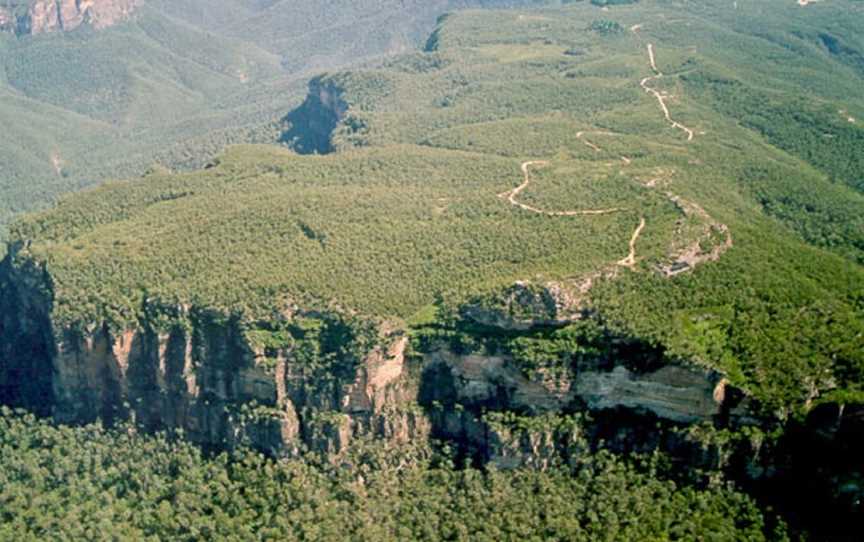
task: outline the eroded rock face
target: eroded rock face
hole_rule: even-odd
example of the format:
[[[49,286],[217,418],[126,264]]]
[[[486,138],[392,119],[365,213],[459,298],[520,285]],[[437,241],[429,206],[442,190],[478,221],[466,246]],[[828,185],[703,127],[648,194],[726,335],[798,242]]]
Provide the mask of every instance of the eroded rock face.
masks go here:
[[[657,425],[670,429],[702,424],[721,426],[757,423],[740,390],[734,390],[719,374],[686,365],[666,365],[647,367],[641,371],[607,360],[585,361],[557,371],[554,376],[540,370],[529,376],[509,356],[459,355],[447,350],[427,354],[421,401],[429,406],[435,436],[459,443],[461,455],[482,463],[491,462],[502,468],[525,466],[545,468],[552,464],[571,461],[590,447],[589,443],[614,436],[619,451],[649,450],[656,446],[677,447],[682,454],[698,456],[707,467],[713,461],[710,453],[698,453],[699,446],[676,437],[674,430],[658,434]],[[587,414],[593,421],[575,420]]]
[[[295,456],[307,448],[333,456],[345,451],[355,436],[372,435],[403,441],[423,435],[426,427],[422,418],[399,410],[397,406],[411,401],[411,387],[404,384],[409,377],[404,354],[407,338],[393,338],[386,347],[377,347],[355,363],[349,363],[343,374],[328,377],[296,363],[290,350],[280,351],[275,363],[254,350],[245,339],[238,321],[224,320],[219,314],[184,314],[187,324],[162,333],[141,329],[112,333],[106,327],[83,333],[66,329],[58,342],[53,364],[54,417],[63,422],[91,421],[97,417],[109,421],[132,418],[147,429],[183,429],[190,438],[201,443],[228,448],[245,442],[276,456]]]
[[[186,306],[147,306],[138,325],[117,330],[104,323],[63,325],[52,323],[53,286],[45,269],[19,253],[18,246],[0,268],[0,404],[30,408],[64,423],[85,423],[100,419],[107,422],[131,420],[147,430],[182,429],[192,441],[224,449],[246,443],[276,456],[293,456],[309,450],[335,456],[347,449],[354,438],[369,436],[401,441],[428,436],[429,424],[421,409],[416,409],[419,371],[406,357],[407,336],[384,329],[365,352],[358,347],[338,357],[324,356],[316,362],[299,355],[292,343],[272,350],[254,346],[248,334],[248,321],[217,311]]]
[[[229,448],[245,442],[278,456],[291,456],[310,449],[337,456],[358,436],[373,436],[398,441],[427,437],[431,431],[479,449],[486,458],[504,465],[516,463],[545,464],[573,433],[543,430],[534,435],[488,424],[479,413],[509,412],[532,417],[623,409],[676,424],[711,422],[723,414],[745,416],[739,405],[727,405],[726,383],[716,374],[680,365],[644,366],[640,371],[611,360],[587,361],[549,373],[525,374],[510,357],[458,354],[445,350],[408,358],[409,340],[401,331],[381,328],[374,343],[310,361],[294,341],[257,347],[243,318],[203,308],[152,304],[144,309],[144,321],[118,330],[104,323],[52,324],[53,288],[49,274],[18,248],[13,249],[0,274],[2,297],[0,388],[2,403],[33,407],[66,423],[131,419],[147,429],[183,429],[194,441]],[[430,407],[435,403],[445,405],[443,414]],[[306,318],[293,313],[287,319]]]
[[[520,464],[540,467],[577,452],[584,443],[578,425],[563,423],[570,414],[627,411],[643,418],[673,424],[713,423],[721,417],[745,420],[751,413],[738,401],[730,402],[727,384],[719,375],[692,367],[648,362],[627,364],[627,357],[640,356],[623,348],[567,366],[524,372],[510,356],[457,354],[444,348],[424,355],[408,355],[409,339],[401,331],[384,326],[352,338],[341,321],[297,309],[280,316],[289,327],[307,319],[315,323],[307,338],[285,338],[277,322],[247,322],[240,316],[200,307],[162,305],[148,299],[137,324],[118,329],[105,323],[54,324],[53,287],[49,273],[27,255],[26,247],[14,247],[0,269],[0,403],[33,408],[67,423],[130,420],[147,429],[182,429],[194,441],[226,449],[248,443],[275,456],[292,456],[311,450],[338,457],[357,437],[373,437],[402,442],[435,434],[466,447],[470,454],[504,467]],[[515,426],[489,421],[486,414],[513,414],[537,421],[549,417],[547,425]],[[339,330],[339,349],[309,356],[303,348],[321,349],[326,341],[323,329]]]
[[[525,331],[544,326],[561,326],[566,325],[584,317],[580,302],[579,296],[569,289],[558,283],[549,283],[541,285],[524,282],[518,282],[498,295],[477,300],[461,308],[464,316],[482,325],[512,331]]]
[[[651,414],[662,419],[678,423],[690,423],[711,421],[722,414],[728,384],[718,374],[684,366],[670,365],[644,373],[636,373],[619,364],[610,370],[599,368],[575,370],[554,380],[528,378],[505,356],[456,355],[450,352],[442,351],[430,355],[430,363],[444,367],[456,396],[462,405],[537,413],[565,411],[576,402],[580,402],[593,411],[622,408]]]
[[[575,395],[581,398],[593,410],[621,408],[650,412],[660,418],[681,423],[689,423],[709,421],[720,415],[725,395],[722,390],[726,383],[718,376],[682,367],[668,366],[651,373],[639,375],[622,366],[618,366],[610,372],[587,372],[579,375],[575,382]]]
[[[85,23],[97,29],[106,28],[128,19],[135,9],[144,0],[33,0],[25,13],[17,16],[7,9],[0,8],[0,30],[14,32],[19,35],[29,35],[74,30]]]
[[[516,423],[508,423],[500,417],[488,416],[483,420],[486,430],[486,461],[501,469],[512,469],[525,467],[542,470],[565,463],[571,463],[581,455],[589,452],[590,446],[582,425],[577,418],[552,414],[540,417],[527,426]]]

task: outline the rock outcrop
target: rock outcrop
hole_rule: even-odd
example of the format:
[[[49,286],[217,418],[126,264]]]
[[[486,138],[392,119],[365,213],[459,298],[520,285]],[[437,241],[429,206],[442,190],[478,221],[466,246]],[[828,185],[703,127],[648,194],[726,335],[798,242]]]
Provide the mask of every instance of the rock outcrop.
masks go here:
[[[513,413],[531,418],[619,410],[674,424],[711,423],[733,414],[742,420],[748,413],[730,402],[724,378],[710,371],[653,361],[628,366],[624,349],[607,354],[621,359],[592,358],[557,368],[554,376],[542,370],[528,374],[508,355],[457,354],[444,347],[408,356],[409,338],[402,332],[383,324],[349,322],[340,314],[308,313],[294,307],[263,323],[205,307],[167,304],[147,299],[135,323],[119,325],[106,322],[57,322],[54,313],[54,288],[49,271],[28,255],[26,246],[16,245],[0,268],[0,403],[29,407],[67,423],[132,419],[145,429],[181,429],[196,442],[225,448],[248,443],[277,456],[291,456],[310,449],[337,456],[359,435],[400,441],[437,434],[472,449],[468,452],[507,465],[517,463],[546,464],[558,449],[576,449],[573,430],[542,430],[535,434],[491,426],[483,416],[490,413]],[[554,299],[543,292],[519,289],[510,293],[524,307],[526,297],[555,312]]]
[[[610,372],[593,371],[582,373],[575,378],[574,396],[581,398],[591,410],[623,408],[651,413],[660,418],[684,424],[710,421],[721,415],[724,401],[726,381],[710,373],[678,366],[668,366],[646,374],[637,374],[622,366],[617,366]]]
[[[699,451],[702,444],[677,437],[675,428],[694,426],[730,427],[758,423],[744,395],[718,373],[684,365],[648,366],[641,371],[612,360],[584,361],[559,369],[553,377],[542,370],[527,376],[512,357],[504,355],[465,355],[442,349],[426,356],[420,399],[430,413],[434,435],[457,444],[463,456],[479,463],[493,462],[499,467],[530,466],[542,468],[556,462],[568,462],[599,439],[615,438],[614,448],[623,451],[648,450],[658,446],[674,453],[691,457],[702,466],[711,467],[716,453]]]
[[[263,321],[206,307],[171,304],[148,298],[132,323],[58,321],[54,309],[54,286],[49,271],[29,255],[26,245],[17,244],[0,268],[0,403],[27,407],[66,423],[130,420],[149,430],[181,429],[194,441],[224,449],[247,443],[276,456],[293,456],[310,450],[337,457],[359,436],[401,441],[438,435],[464,446],[466,454],[505,466],[519,464],[541,466],[573,454],[584,444],[579,426],[563,422],[569,414],[625,410],[649,420],[659,419],[672,424],[713,423],[736,412],[721,376],[708,371],[656,361],[658,353],[632,354],[642,347],[625,343],[604,355],[555,368],[554,375],[542,369],[527,374],[511,356],[456,353],[443,346],[409,356],[410,344],[405,333],[391,326],[334,313],[307,312],[292,306]],[[531,431],[486,418],[495,413],[533,418]],[[517,290],[510,297],[535,299],[532,291]],[[554,311],[554,302],[539,293],[540,304]],[[635,365],[624,358],[634,355],[651,358]]]
[[[544,364],[526,366],[507,352],[455,351],[448,341],[424,344],[423,352],[413,351],[408,335],[393,326],[332,312],[310,312],[291,306],[262,321],[210,308],[146,300],[133,324],[58,321],[54,306],[55,287],[49,269],[29,255],[26,243],[17,243],[0,266],[0,404],[27,408],[65,423],[131,421],[145,430],[181,430],[189,439],[218,450],[248,444],[275,457],[295,457],[310,452],[341,462],[355,442],[371,438],[397,442],[438,438],[453,447],[463,461],[506,468],[546,468],[574,463],[597,445],[618,452],[665,450],[688,471],[726,469],[747,483],[762,484],[803,477],[846,510],[859,511],[863,494],[860,471],[862,408],[819,406],[804,426],[794,427],[783,440],[766,444],[763,438],[782,422],[762,417],[755,403],[720,374],[682,362],[670,362],[657,347],[603,332],[597,348]],[[741,434],[753,441],[731,443],[727,436],[745,427]]]
[[[304,102],[283,119],[286,128],[280,140],[300,154],[326,154],[333,151],[332,134],[348,112],[348,105],[343,98],[341,89],[338,84],[323,77],[318,77],[310,80],[308,93]]]
[[[147,430],[180,429],[193,441],[224,449],[247,443],[276,456],[292,456],[310,450],[338,456],[355,437],[366,435],[400,441],[427,436],[428,424],[416,401],[418,370],[406,357],[407,336],[380,328],[373,340],[352,336],[352,328],[336,315],[292,313],[281,324],[291,326],[293,322],[310,322],[311,329],[282,344],[263,345],[255,338],[260,330],[240,316],[194,306],[171,306],[148,301],[137,324],[120,328],[105,322],[56,323],[53,319],[53,285],[45,268],[20,254],[23,247],[14,247],[0,271],[0,403],[30,408],[64,423],[131,420]],[[327,334],[336,334],[349,344],[333,345]]]
[[[0,8],[0,31],[14,32],[19,35],[30,35],[73,30],[85,24],[97,29],[107,28],[128,19],[142,0],[32,0],[26,10],[18,14],[7,8]]]
[[[543,326],[563,326],[583,318],[585,314],[580,302],[581,298],[587,292],[576,288],[577,293],[559,283],[550,282],[542,285],[525,282],[519,282],[497,294],[477,299],[462,308],[462,315],[481,325],[511,331],[524,331]]]

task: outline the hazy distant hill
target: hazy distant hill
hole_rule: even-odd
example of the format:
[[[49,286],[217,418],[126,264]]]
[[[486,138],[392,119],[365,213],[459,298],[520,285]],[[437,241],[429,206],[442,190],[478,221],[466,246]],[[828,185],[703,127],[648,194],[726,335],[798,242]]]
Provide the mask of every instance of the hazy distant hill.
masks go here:
[[[377,56],[403,52],[420,45],[442,11],[469,5],[509,5],[521,2],[444,1],[412,2],[370,0],[333,2],[206,0],[99,0],[85,4],[63,0],[1,0],[0,5],[0,120],[4,128],[0,134],[0,231],[12,213],[46,203],[60,193],[86,186],[106,177],[138,175],[156,163],[171,167],[202,166],[227,143],[276,140],[272,124],[295,104],[306,88],[303,80],[310,72],[343,66]]]

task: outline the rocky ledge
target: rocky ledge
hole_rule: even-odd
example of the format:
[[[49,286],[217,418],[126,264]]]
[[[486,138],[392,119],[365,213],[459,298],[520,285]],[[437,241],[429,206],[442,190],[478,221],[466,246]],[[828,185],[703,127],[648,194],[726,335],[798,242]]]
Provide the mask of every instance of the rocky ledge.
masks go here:
[[[106,28],[128,19],[142,0],[32,0],[29,5],[13,7],[0,7],[0,31],[11,32],[17,35],[32,35],[73,30],[83,25],[88,25],[96,29]]]
[[[664,450],[681,462],[683,472],[707,472],[721,468],[750,483],[806,477],[827,484],[823,492],[853,511],[860,507],[862,491],[860,464],[861,409],[819,407],[802,426],[775,419],[721,374],[682,360],[668,360],[660,348],[602,331],[602,347],[547,365],[527,366],[513,353],[483,345],[482,335],[468,340],[476,349],[453,343],[446,333],[425,338],[419,332],[335,310],[314,311],[290,305],[262,319],[208,307],[146,299],[133,322],[57,320],[52,273],[29,254],[26,244],[16,244],[0,266],[0,404],[26,408],[65,423],[129,421],[146,430],[182,431],[190,440],[221,450],[248,444],[276,457],[296,457],[310,452],[340,462],[355,441],[373,438],[396,443],[429,438],[450,445],[464,461],[506,468],[542,468],[567,462],[599,446],[622,452]],[[466,317],[465,323],[494,343],[500,335],[543,333],[526,328],[537,316],[512,307],[525,303],[558,326],[552,297],[520,290],[505,298],[507,318]],[[784,442],[768,436],[786,424]]]
[[[354,438],[368,436],[399,440],[425,438],[433,433],[464,441],[479,449],[493,448],[483,416],[490,412],[512,412],[534,416],[624,409],[679,424],[715,421],[732,410],[722,375],[678,364],[640,369],[625,366],[625,360],[598,359],[562,368],[554,378],[526,374],[511,357],[455,352],[444,344],[412,345],[407,332],[387,323],[334,312],[318,312],[289,307],[266,319],[253,319],[218,309],[146,299],[135,322],[122,324],[100,321],[58,323],[54,311],[54,289],[50,273],[21,246],[13,247],[0,269],[0,402],[29,407],[63,422],[130,420],[150,429],[182,429],[190,438],[210,446],[229,447],[246,442],[277,456],[292,455],[311,449],[338,456]]]

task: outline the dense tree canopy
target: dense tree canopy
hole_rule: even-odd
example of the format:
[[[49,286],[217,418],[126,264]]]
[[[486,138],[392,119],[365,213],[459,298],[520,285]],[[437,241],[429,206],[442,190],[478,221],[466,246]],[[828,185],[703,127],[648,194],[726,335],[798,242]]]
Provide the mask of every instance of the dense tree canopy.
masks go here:
[[[4,409],[0,414],[0,538],[19,540],[202,540],[424,540],[536,541],[685,540],[708,536],[714,541],[782,539],[782,533],[764,533],[765,523],[753,501],[725,485],[698,490],[660,479],[648,464],[637,465],[604,453],[581,458],[575,470],[485,472],[472,469],[455,470],[444,458],[416,449],[386,449],[371,444],[342,465],[332,466],[296,460],[277,463],[249,451],[207,457],[196,447],[163,435],[141,436],[130,429],[110,431],[94,426],[78,428],[58,427]]]

